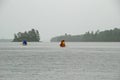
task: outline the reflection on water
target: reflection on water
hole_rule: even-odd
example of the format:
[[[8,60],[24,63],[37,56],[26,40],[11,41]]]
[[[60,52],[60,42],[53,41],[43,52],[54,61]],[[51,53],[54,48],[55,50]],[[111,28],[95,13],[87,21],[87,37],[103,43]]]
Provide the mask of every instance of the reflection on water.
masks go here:
[[[95,42],[91,43],[89,42],[85,43],[79,42],[81,43],[66,43],[66,47],[65,48],[61,48],[59,47],[59,43],[28,43],[28,46],[22,46],[22,44],[20,43],[0,43],[0,80],[120,80],[120,43],[113,43],[115,42],[109,43],[102,43],[104,42],[97,43]]]

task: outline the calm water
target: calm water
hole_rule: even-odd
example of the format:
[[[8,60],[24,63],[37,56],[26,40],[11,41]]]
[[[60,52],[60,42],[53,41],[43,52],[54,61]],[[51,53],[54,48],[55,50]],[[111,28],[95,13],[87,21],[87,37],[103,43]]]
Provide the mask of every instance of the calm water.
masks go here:
[[[95,43],[96,42],[90,43],[91,42],[84,43],[80,42],[82,43],[66,43],[67,47],[63,48],[61,48],[59,47],[59,43],[28,43],[28,46],[22,46],[21,43],[0,43],[0,80],[120,80],[120,43],[113,43],[115,42],[109,43],[101,43],[103,42]]]

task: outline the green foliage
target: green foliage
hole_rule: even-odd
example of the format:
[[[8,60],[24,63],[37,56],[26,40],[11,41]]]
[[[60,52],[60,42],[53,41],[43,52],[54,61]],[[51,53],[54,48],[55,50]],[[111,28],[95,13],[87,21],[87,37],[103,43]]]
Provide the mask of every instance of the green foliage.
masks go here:
[[[64,39],[65,41],[72,42],[120,42],[120,29],[116,28],[112,30],[108,30],[102,31],[101,32],[98,30],[95,32],[91,31],[93,32],[86,32],[86,33],[82,35],[78,35],[70,36],[68,35],[58,36],[51,39],[51,42],[58,42]]]
[[[26,30],[24,33],[19,32],[16,34],[14,34],[14,37],[13,42],[20,42],[24,40],[27,40],[29,42],[39,42],[40,40],[40,38],[38,30],[33,29],[27,32]]]

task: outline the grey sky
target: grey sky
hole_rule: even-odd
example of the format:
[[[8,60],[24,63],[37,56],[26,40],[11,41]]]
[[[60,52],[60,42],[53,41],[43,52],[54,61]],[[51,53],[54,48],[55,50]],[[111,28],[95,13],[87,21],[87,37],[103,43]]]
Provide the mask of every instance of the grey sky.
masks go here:
[[[119,0],[0,0],[0,38],[13,38],[14,33],[27,31],[31,29],[32,28],[38,29],[40,33],[41,39],[43,41],[48,41],[53,37],[58,35],[62,35],[66,33],[75,35],[85,33],[86,31],[90,31],[92,30],[96,31],[97,29],[102,30],[108,29],[112,29],[115,27],[120,28],[120,15],[119,6],[120,5],[117,1]]]

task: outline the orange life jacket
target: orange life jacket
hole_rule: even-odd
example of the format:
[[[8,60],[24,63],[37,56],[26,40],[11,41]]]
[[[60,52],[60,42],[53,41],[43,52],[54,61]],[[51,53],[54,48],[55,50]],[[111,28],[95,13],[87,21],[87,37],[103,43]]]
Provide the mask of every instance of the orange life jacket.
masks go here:
[[[61,42],[60,47],[65,47],[65,42]]]

